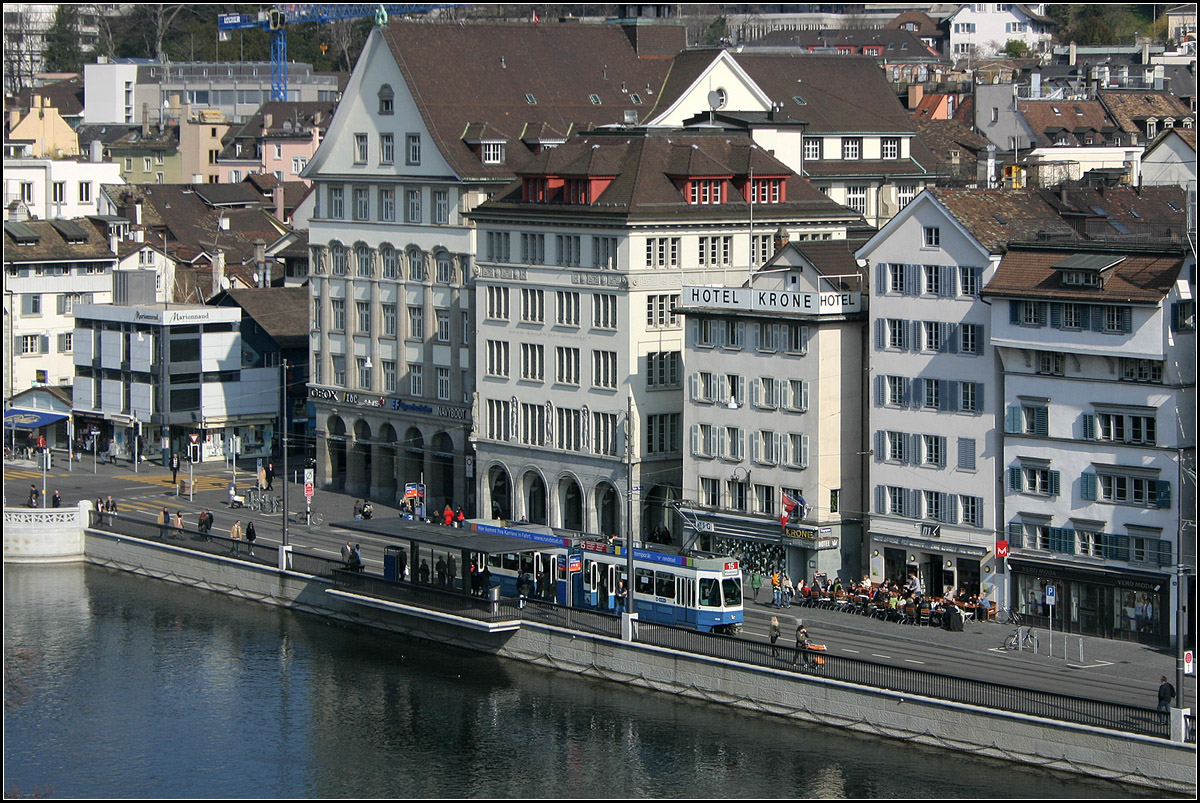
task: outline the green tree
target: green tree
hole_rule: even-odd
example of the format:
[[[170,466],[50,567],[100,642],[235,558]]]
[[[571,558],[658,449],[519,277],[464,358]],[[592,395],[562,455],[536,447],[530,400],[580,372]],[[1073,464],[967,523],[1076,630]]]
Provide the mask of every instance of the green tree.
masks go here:
[[[1009,57],[1016,58],[1021,58],[1028,55],[1028,48],[1026,44],[1019,40],[1009,40],[1004,47],[1004,51]]]
[[[82,72],[86,54],[82,50],[80,6],[68,4],[59,4],[56,11],[54,24],[46,35],[46,48],[44,54],[44,66],[47,72]]]

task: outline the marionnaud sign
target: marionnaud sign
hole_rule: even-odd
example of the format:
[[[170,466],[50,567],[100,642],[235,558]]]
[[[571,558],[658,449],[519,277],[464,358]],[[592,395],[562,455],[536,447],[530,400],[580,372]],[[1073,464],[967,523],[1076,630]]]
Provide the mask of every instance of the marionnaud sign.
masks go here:
[[[776,313],[791,312],[814,315],[829,315],[861,312],[861,295],[856,292],[826,291],[820,292],[796,292],[742,288],[691,286],[682,287],[681,306]]]

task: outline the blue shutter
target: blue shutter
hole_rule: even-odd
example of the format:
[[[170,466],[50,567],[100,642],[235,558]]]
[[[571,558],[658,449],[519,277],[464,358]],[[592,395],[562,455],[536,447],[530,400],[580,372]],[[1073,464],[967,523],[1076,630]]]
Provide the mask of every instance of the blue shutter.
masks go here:
[[[1080,304],[1078,305],[1080,316],[1080,329],[1087,330],[1091,328],[1091,305],[1085,304]]]
[[[951,353],[957,353],[959,349],[960,328],[958,324],[946,324],[946,330],[943,341],[945,350],[947,350]]]
[[[947,460],[947,438],[944,436],[938,436],[939,444],[939,461],[938,463],[939,467],[945,467]]]
[[[886,321],[881,318],[876,320],[876,350],[882,351],[886,346]]]
[[[1044,436],[1048,435],[1048,410],[1045,408],[1035,408],[1035,417],[1034,434],[1040,436]]]
[[[1045,326],[1047,322],[1047,310],[1048,304],[1045,302],[1037,302],[1037,326]]]
[[[1023,431],[1022,422],[1022,411],[1020,406],[1015,405],[1011,405],[1006,408],[1005,427],[1005,432],[1009,434],[1019,434]]]
[[[1083,413],[1081,417],[1082,423],[1083,439],[1088,440],[1097,440],[1096,419],[1095,414]]]
[[[902,379],[901,398],[902,405],[906,407],[910,405],[913,401],[912,392],[912,380],[906,377]]]
[[[877,266],[877,286],[876,295],[882,295],[887,292],[888,285],[887,282],[887,271],[888,267],[887,263],[879,263]]]
[[[908,344],[911,350],[915,352],[921,352],[923,344],[923,325],[921,321],[911,321],[911,339]]]
[[[875,510],[876,514],[884,514],[886,505],[885,490],[883,486],[880,485],[875,487]]]
[[[880,462],[886,459],[887,455],[887,451],[886,433],[882,430],[877,430],[875,438],[875,456],[876,462]]]
[[[1163,509],[1171,508],[1171,487],[1169,482],[1161,480],[1156,482],[1156,507]]]
[[[1058,496],[1060,493],[1060,472],[1056,470],[1052,470],[1048,472],[1049,480],[1049,494],[1052,496]]]
[[[1131,307],[1121,307],[1121,332],[1128,333],[1132,331],[1131,318]]]
[[[1061,303],[1050,303],[1050,325],[1054,328],[1061,328]]]
[[[1010,300],[1009,304],[1010,310],[1010,324],[1017,325],[1021,324],[1021,302],[1016,300]]]
[[[1020,466],[1014,466],[1009,468],[1008,472],[1009,478],[1009,491],[1019,493],[1023,491],[1023,483],[1022,470]]]
[[[1022,548],[1023,544],[1023,539],[1024,529],[1021,522],[1009,522],[1007,527],[1008,535],[1008,539],[1010,547]]]
[[[909,295],[920,295],[922,290],[921,283],[921,265],[909,264],[904,266],[906,271],[905,278],[905,293]]]
[[[882,375],[877,375],[875,378],[876,392],[876,397],[875,406],[883,406],[886,402],[886,377]]]
[[[1105,317],[1104,312],[1104,307],[1099,305],[1089,305],[1091,308],[1091,331],[1103,331]]]
[[[1098,491],[1097,475],[1093,473],[1085,473],[1081,474],[1081,497],[1086,500],[1096,500]]]
[[[1179,331],[1181,318],[1180,309],[1180,302],[1177,301],[1172,303],[1171,310],[1170,327],[1171,331]]]

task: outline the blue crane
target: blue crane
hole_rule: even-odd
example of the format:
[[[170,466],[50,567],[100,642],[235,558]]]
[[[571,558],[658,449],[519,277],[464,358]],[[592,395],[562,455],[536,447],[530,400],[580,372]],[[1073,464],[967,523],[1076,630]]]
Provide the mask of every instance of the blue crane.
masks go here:
[[[311,22],[326,23],[337,20],[374,17],[378,25],[385,24],[389,15],[422,13],[448,5],[390,4],[276,4],[269,10],[253,14],[227,14],[218,16],[218,31],[227,31],[245,29],[258,29],[271,31],[272,100],[287,101],[287,46],[286,25]]]

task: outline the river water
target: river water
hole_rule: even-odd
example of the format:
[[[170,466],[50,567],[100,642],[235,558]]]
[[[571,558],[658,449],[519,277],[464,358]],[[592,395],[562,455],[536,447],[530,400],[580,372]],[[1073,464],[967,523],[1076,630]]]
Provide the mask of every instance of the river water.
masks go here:
[[[5,715],[4,790],[7,796],[182,798],[391,797],[606,798],[1029,798],[1126,797],[1143,793],[1128,787],[737,711],[383,634],[331,625],[322,620],[97,567],[77,564],[62,566],[4,566]]]

